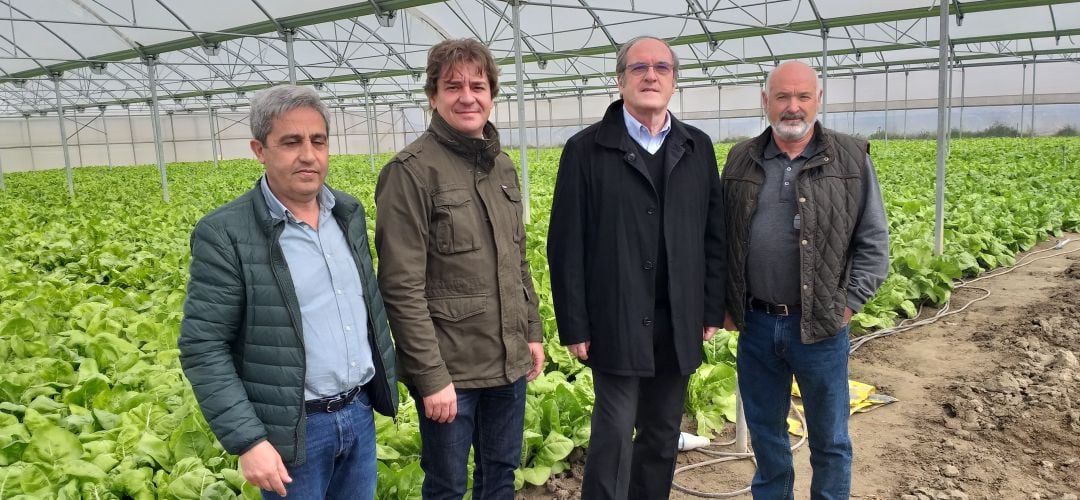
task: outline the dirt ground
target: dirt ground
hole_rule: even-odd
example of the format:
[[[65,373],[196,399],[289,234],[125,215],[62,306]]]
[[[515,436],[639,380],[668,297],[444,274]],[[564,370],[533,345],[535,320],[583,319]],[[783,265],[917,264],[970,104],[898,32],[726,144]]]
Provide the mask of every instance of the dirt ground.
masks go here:
[[[851,498],[880,500],[1047,499],[1077,500],[1080,490],[1080,234],[1066,234],[1072,241],[1060,250],[1053,250],[1054,241],[1041,243],[1013,272],[971,284],[989,290],[990,296],[932,324],[871,341],[853,354],[850,371],[853,379],[873,385],[900,401],[851,418],[850,428],[855,450]],[[748,485],[754,469],[748,459],[689,470],[676,475],[678,485],[710,493],[734,491]],[[541,487],[527,488],[518,498],[563,500],[580,497],[581,458],[569,472]],[[796,499],[809,498],[810,470],[807,447],[796,450]],[[960,289],[952,296],[954,310],[986,294],[978,289]],[[696,451],[680,454],[680,466],[713,458]],[[672,499],[702,498],[674,490]],[[730,439],[731,427],[718,440]],[[722,451],[732,451],[732,447],[716,447]],[[924,311],[923,318],[937,311]],[[734,498],[751,498],[748,493]]]

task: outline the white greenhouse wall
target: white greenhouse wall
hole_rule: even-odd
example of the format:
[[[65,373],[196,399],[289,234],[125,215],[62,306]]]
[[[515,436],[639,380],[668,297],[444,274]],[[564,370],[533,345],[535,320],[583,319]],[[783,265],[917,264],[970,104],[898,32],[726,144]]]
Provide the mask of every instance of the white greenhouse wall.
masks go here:
[[[925,134],[936,130],[937,70],[911,71],[907,77],[908,92],[904,100],[905,73],[892,71],[888,75],[888,103],[883,73],[863,75],[854,80],[850,74],[831,74],[828,81],[826,126],[864,136],[885,131],[885,110],[888,105],[888,132],[890,136]],[[976,131],[1000,123],[1030,134],[1032,73],[1030,64],[1025,72],[1021,66],[975,67],[953,71],[951,128],[961,126],[961,107],[964,103],[962,123],[964,131]],[[152,122],[145,110],[135,115],[119,109],[108,109],[105,117],[92,111],[66,112],[69,153],[72,166],[140,165],[156,163]],[[681,119],[705,131],[715,140],[732,140],[757,135],[767,124],[760,107],[760,86],[753,83],[718,87],[699,83],[682,86],[672,98],[670,109]],[[378,153],[393,153],[418,137],[425,129],[428,115],[425,103],[375,107],[372,111],[375,124],[369,127],[363,105],[330,104],[331,154],[368,154],[374,141]],[[531,147],[558,147],[579,130],[601,119],[610,102],[619,97],[616,86],[607,93],[581,97],[581,116],[576,94],[560,94],[525,102],[526,143]],[[55,114],[0,118],[0,161],[5,172],[62,168],[65,162]],[[1080,130],[1080,93],[1073,82],[1080,81],[1080,65],[1064,63],[1038,63],[1035,76],[1036,134],[1050,134],[1069,126]],[[209,117],[205,111],[161,113],[163,159],[165,163],[212,160]],[[247,110],[215,110],[221,159],[252,158]],[[491,119],[500,130],[504,149],[518,147],[517,103],[502,95],[496,99]]]

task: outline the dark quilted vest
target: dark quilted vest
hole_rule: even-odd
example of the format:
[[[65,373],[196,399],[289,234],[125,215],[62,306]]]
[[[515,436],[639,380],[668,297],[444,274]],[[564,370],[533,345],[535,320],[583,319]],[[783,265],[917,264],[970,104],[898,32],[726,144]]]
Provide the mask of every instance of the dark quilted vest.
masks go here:
[[[798,178],[797,193],[801,218],[800,247],[801,317],[801,338],[804,343],[812,343],[832,337],[840,330],[847,297],[846,287],[850,268],[849,246],[863,196],[862,179],[869,147],[867,141],[825,129],[815,122],[815,135],[825,144],[817,154],[808,159]],[[729,232],[728,258],[729,278],[727,291],[729,311],[740,329],[744,326],[746,302],[746,293],[746,267],[751,220],[756,208],[760,187],[764,182],[763,153],[773,130],[769,128],[756,138],[737,144],[729,153],[722,176],[727,227]]]

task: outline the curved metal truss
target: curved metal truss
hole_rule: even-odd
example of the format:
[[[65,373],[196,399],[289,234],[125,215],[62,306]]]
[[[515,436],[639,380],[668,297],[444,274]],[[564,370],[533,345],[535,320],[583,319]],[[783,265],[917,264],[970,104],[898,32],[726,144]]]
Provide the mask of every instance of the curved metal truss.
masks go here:
[[[357,3],[338,0],[224,0],[0,0],[0,115],[28,115],[56,110],[56,78],[64,107],[105,109],[144,105],[152,99],[147,63],[155,64],[155,86],[161,109],[176,111],[245,106],[252,91],[292,79],[317,87],[326,99],[341,104],[368,103],[411,105],[423,102],[423,73],[428,47],[450,37],[474,37],[489,45],[502,67],[503,95],[514,94],[514,28],[510,13],[513,3],[520,5],[525,96],[608,93],[615,85],[615,55],[620,44],[640,34],[668,39],[681,60],[680,85],[685,87],[757,83],[779,61],[798,58],[843,76],[934,69],[938,66],[938,5],[924,1],[856,2],[841,0],[691,0],[666,2],[638,0],[373,0]],[[1080,63],[1080,2],[1053,0],[951,0],[950,62],[954,67],[1027,64],[1048,61]]]

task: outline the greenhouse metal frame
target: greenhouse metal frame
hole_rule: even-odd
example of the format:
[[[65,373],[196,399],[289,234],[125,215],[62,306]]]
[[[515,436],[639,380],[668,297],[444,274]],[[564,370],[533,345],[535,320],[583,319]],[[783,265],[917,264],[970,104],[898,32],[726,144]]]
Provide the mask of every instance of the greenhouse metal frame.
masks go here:
[[[491,48],[502,68],[501,91],[507,110],[493,115],[520,150],[524,189],[528,190],[528,127],[540,145],[540,101],[547,101],[549,133],[555,122],[551,99],[570,100],[559,115],[584,127],[583,99],[613,97],[615,55],[621,43],[643,34],[667,39],[681,60],[678,77],[680,117],[701,119],[702,112],[685,112],[683,92],[697,93],[696,101],[715,88],[716,112],[704,112],[716,120],[718,139],[724,118],[761,114],[755,98],[768,70],[783,60],[802,59],[820,70],[825,97],[820,119],[829,125],[829,111],[850,112],[853,132],[856,112],[884,110],[884,134],[888,141],[890,112],[903,111],[906,134],[908,109],[932,107],[925,100],[910,101],[908,79],[912,72],[935,72],[939,135],[950,129],[951,107],[958,106],[961,132],[965,106],[1020,104],[1020,130],[1024,127],[1025,105],[1030,113],[1030,133],[1034,137],[1036,104],[1080,104],[1080,92],[1055,92],[1036,80],[1036,67],[1049,66],[1077,74],[1080,39],[1080,1],[1018,0],[856,2],[839,0],[688,0],[681,2],[618,0],[396,0],[288,2],[281,0],[230,0],[224,7],[208,0],[1,0],[0,5],[0,123],[20,123],[19,143],[0,146],[0,150],[28,150],[30,169],[38,169],[34,148],[51,147],[34,144],[31,117],[55,115],[55,131],[68,175],[68,190],[74,194],[69,140],[82,132],[103,134],[108,165],[114,162],[107,121],[126,118],[134,163],[139,163],[131,112],[149,113],[154,158],[161,172],[163,197],[168,200],[162,121],[169,121],[174,161],[179,159],[175,118],[200,114],[207,133],[192,141],[201,145],[200,159],[225,157],[222,133],[243,121],[242,111],[252,92],[283,82],[311,85],[330,103],[341,152],[348,152],[349,131],[363,125],[363,152],[387,151],[378,135],[389,135],[394,147],[425,126],[427,113],[423,85],[426,50],[443,38],[477,37]],[[966,96],[968,70],[995,69],[1014,72],[1021,67],[1021,92],[1003,91],[973,99]],[[746,88],[739,108],[724,108],[724,90]],[[889,81],[904,76],[903,103],[889,95]],[[832,97],[838,81],[851,83],[847,103]],[[959,100],[953,96],[956,69],[960,71]],[[99,112],[87,120],[78,117],[90,108]],[[83,164],[83,144],[78,141],[78,161]],[[533,101],[532,120],[528,120],[527,101]]]

